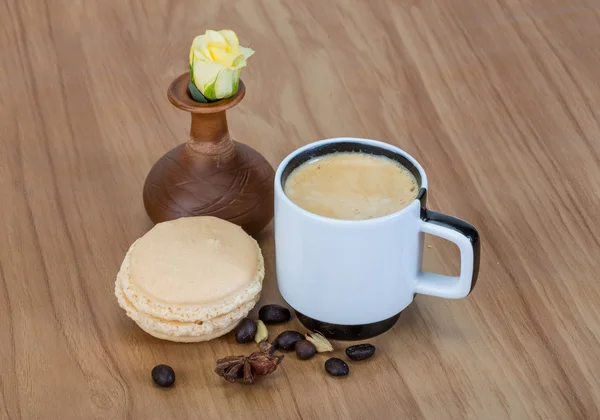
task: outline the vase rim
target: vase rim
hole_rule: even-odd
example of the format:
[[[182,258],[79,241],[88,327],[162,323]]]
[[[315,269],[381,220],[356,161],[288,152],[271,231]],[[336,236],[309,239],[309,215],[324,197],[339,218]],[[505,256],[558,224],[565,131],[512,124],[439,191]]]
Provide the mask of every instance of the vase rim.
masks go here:
[[[202,103],[194,100],[189,93],[188,84],[190,80],[190,72],[186,72],[174,79],[169,86],[167,93],[168,98],[171,103],[179,109],[193,113],[208,114],[220,112],[224,111],[238,104],[245,95],[245,85],[240,78],[238,89],[234,96],[211,103]]]

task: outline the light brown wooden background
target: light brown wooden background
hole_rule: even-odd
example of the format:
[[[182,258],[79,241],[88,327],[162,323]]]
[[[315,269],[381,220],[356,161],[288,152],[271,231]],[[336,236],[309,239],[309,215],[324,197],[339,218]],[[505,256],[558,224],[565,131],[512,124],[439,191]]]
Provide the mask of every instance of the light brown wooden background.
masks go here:
[[[57,0],[4,0],[0,6],[0,418],[39,419],[267,418],[272,419],[594,419],[600,417],[600,243],[600,10],[593,0],[398,0],[353,2],[242,0],[223,1]],[[146,173],[159,156],[187,138],[189,116],[171,106],[165,97],[168,83],[187,68],[188,49],[193,37],[208,28],[237,30],[242,42],[257,51],[242,74],[249,91],[243,102],[228,114],[232,135],[261,151],[274,166],[297,146],[326,137],[348,135],[389,141],[411,152],[427,169],[431,186],[430,207],[468,220],[479,228],[483,241],[480,282],[468,300],[451,301],[419,296],[392,331],[371,341],[379,347],[375,359],[351,366],[351,376],[339,380],[323,373],[324,355],[303,363],[290,354],[278,372],[253,386],[229,385],[211,371],[218,357],[249,352],[254,348],[237,345],[231,336],[205,344],[183,345],[159,341],[144,334],[119,308],[113,294],[114,278],[128,245],[150,228],[140,197]],[[459,270],[454,248],[433,241],[426,255],[429,268],[448,273]],[[263,302],[280,302],[275,277],[271,226],[260,237],[268,267]],[[155,389],[150,379],[150,369],[157,363],[170,363],[178,374],[174,389]]]

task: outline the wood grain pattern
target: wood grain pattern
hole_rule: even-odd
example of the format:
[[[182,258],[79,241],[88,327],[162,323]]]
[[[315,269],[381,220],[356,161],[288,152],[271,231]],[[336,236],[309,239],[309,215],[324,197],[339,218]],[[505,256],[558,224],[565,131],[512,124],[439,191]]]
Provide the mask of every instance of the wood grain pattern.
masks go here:
[[[600,417],[600,293],[598,252],[600,232],[600,83],[600,8],[591,0],[410,0],[330,3],[312,0],[159,1],[0,1],[0,190],[2,194],[0,230],[0,419],[264,418],[291,419],[592,419]],[[173,108],[166,98],[167,84],[187,68],[188,49],[193,37],[208,28],[232,27],[257,52],[243,73],[248,92],[244,101],[229,114],[230,132],[261,152],[275,166],[295,147],[323,138],[344,135],[374,138],[399,145],[421,161],[429,174],[431,208],[464,218],[479,228],[482,238],[482,264],[479,285],[467,300],[451,301],[419,296],[392,331],[371,341],[379,347],[376,359],[351,366],[351,376],[340,380],[323,375],[323,355],[305,363],[287,356],[278,372],[253,387],[228,384],[211,372],[217,357],[250,351],[229,336],[206,344],[180,345],[155,340],[138,329],[118,307],[113,294],[113,280],[129,244],[151,227],[142,204],[142,184],[153,162],[187,136],[190,116]],[[456,251],[445,243],[429,240],[425,265],[446,274],[458,271]],[[259,237],[268,267],[263,302],[280,302],[275,277],[271,226]],[[175,389],[154,389],[149,371],[156,363],[169,363],[178,373]]]

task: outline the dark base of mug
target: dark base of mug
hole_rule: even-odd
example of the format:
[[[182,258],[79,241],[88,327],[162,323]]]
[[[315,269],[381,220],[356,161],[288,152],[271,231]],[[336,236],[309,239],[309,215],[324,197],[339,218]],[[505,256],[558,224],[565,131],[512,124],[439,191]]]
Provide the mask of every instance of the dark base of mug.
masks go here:
[[[373,323],[357,325],[348,325],[334,324],[321,321],[315,319],[307,316],[295,310],[298,319],[307,329],[321,333],[328,339],[350,341],[355,341],[367,339],[377,336],[391,329],[397,322],[402,312],[399,313],[385,320]]]

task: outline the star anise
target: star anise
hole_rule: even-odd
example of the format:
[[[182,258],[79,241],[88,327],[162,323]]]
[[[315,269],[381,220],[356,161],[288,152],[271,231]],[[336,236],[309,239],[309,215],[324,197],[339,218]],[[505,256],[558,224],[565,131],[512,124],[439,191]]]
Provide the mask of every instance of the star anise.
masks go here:
[[[254,373],[258,375],[266,375],[274,372],[284,356],[276,356],[272,354],[268,353],[260,352],[252,353],[248,359]]]
[[[236,380],[243,377],[243,369],[246,357],[242,356],[230,356],[222,359],[217,360],[217,365],[215,371],[218,375],[223,377],[230,382],[234,382]]]
[[[278,348],[272,343],[267,342],[269,341],[264,341],[260,343],[259,344],[259,348],[261,351],[262,352],[270,354],[271,354]]]
[[[239,379],[243,379],[245,383],[252,383],[257,375],[266,375],[274,372],[284,356],[276,356],[268,353],[260,352],[256,352],[248,356],[230,356],[217,360],[216,365],[215,372],[230,382],[234,382]]]

